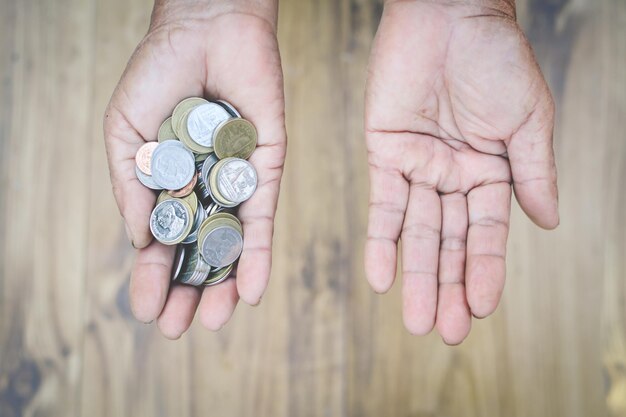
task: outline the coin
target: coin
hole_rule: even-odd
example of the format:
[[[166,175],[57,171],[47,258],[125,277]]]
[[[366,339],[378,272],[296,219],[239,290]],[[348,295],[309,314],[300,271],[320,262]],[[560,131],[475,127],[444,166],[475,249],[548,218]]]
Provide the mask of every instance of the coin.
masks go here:
[[[228,102],[224,100],[215,100],[215,104],[216,103],[220,105],[224,108],[230,113],[232,117],[241,117],[241,115],[238,111],[233,105]]]
[[[180,138],[180,135],[178,129],[180,125],[180,120],[186,111],[194,107],[209,102],[203,98],[197,97],[190,97],[183,100],[177,104],[172,113],[172,128],[178,138]]]
[[[192,209],[193,216],[197,210],[198,202],[197,196],[193,192],[188,195],[179,199],[184,200]],[[175,198],[168,194],[167,190],[162,190],[157,199],[156,203],[159,204],[166,200],[170,200]]]
[[[162,142],[168,140],[176,140],[178,139],[172,127],[172,117],[168,117],[161,125],[159,129],[157,134],[158,142]]]
[[[191,245],[186,248],[187,254],[186,259],[184,264],[178,277],[178,281],[184,284],[197,286],[202,284],[208,277],[211,271],[211,267],[204,260],[199,254],[199,251],[196,245]]]
[[[153,179],[152,176],[144,174],[139,168],[136,164],[135,166],[135,172],[138,179],[142,184],[148,188],[155,190],[162,190],[163,188],[156,184]]]
[[[213,147],[213,133],[218,125],[225,120],[231,118],[230,114],[223,107],[218,104],[209,102],[204,104],[199,105],[190,112],[186,119],[186,125],[187,131],[192,140],[198,144],[205,147]]]
[[[231,264],[223,268],[211,271],[207,278],[203,283],[204,286],[210,286],[218,284],[222,282],[227,279],[229,275],[233,270],[234,264]]]
[[[180,198],[185,197],[192,193],[193,190],[197,182],[198,178],[198,173],[196,172],[193,176],[191,181],[185,186],[179,190],[170,190],[166,192],[173,197]]]
[[[237,118],[232,118],[221,123],[217,127],[214,134],[214,143],[213,143],[215,154],[221,159],[229,157],[235,157],[243,159],[247,159],[252,154],[256,147],[257,141],[257,133],[254,125],[245,119]]]
[[[193,211],[185,201],[178,199],[170,199],[158,204],[153,211],[150,218],[150,229],[155,238],[160,242],[167,245],[173,245],[181,242],[188,235],[192,225],[192,221]]]
[[[177,141],[166,141],[159,144],[153,153],[151,169],[153,178],[156,184],[164,189],[171,190],[177,190],[186,186],[192,179],[195,173],[195,161],[192,152],[185,148],[183,144]]]
[[[185,145],[185,146],[197,154],[207,154],[213,152],[213,148],[209,146],[204,146],[198,143],[192,139],[186,127],[187,125],[187,121],[191,112],[194,108],[187,110],[181,118],[179,129],[181,143],[182,141]]]
[[[201,171],[201,177],[203,181],[207,184],[208,184],[210,170],[219,160],[219,158],[213,153],[212,153],[208,155],[208,156],[205,160],[202,166]]]
[[[255,169],[248,161],[237,158],[228,158],[221,161],[223,164],[216,173],[217,179],[217,189],[222,196],[227,200],[237,203],[243,202],[249,199],[255,191],[257,186],[257,174]]]
[[[198,207],[194,218],[194,222],[191,230],[188,236],[180,243],[187,244],[191,244],[197,242],[198,237],[198,233],[201,225],[207,217],[206,211],[200,207]]]
[[[178,276],[180,272],[184,262],[185,258],[185,246],[183,245],[178,245],[177,248],[173,264],[172,275],[172,280],[175,280]]]
[[[240,203],[230,201],[225,198],[218,190],[217,181],[219,169],[222,164],[223,166],[223,161],[220,161],[211,171],[209,178],[209,185],[208,190],[210,195],[214,202],[221,206],[231,208],[236,206]]]
[[[231,264],[237,260],[241,253],[243,248],[243,237],[234,227],[226,226],[219,226],[207,233],[201,245],[201,253],[205,261],[214,268],[221,268]]]
[[[138,150],[135,156],[136,165],[144,174],[148,175],[152,175],[151,168],[151,162],[152,156],[154,149],[158,146],[158,142],[151,141],[143,144]]]

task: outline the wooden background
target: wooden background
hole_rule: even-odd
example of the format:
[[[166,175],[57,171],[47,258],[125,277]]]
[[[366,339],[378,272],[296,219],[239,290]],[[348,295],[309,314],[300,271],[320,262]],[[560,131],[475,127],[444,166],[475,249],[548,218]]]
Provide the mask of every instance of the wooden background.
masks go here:
[[[273,279],[260,307],[239,306],[229,326],[213,335],[196,324],[180,341],[168,342],[155,329],[132,320],[128,302],[128,279],[132,256],[110,190],[101,130],[103,109],[131,51],[145,32],[151,7],[149,0],[0,0],[0,417],[17,416],[224,416],[464,416],[583,416],[626,416],[626,0],[518,0],[518,10],[558,102],[556,145],[560,178],[562,221],[557,232],[541,232],[514,207],[508,259],[508,281],[502,303],[494,316],[474,323],[472,333],[460,347],[446,347],[435,333],[423,338],[412,337],[402,328],[398,286],[386,297],[374,295],[363,278],[362,255],[366,216],[367,179],[362,128],[363,85],[369,48],[381,10],[380,0],[281,0],[280,35],[284,63],[290,143],[276,229]]]

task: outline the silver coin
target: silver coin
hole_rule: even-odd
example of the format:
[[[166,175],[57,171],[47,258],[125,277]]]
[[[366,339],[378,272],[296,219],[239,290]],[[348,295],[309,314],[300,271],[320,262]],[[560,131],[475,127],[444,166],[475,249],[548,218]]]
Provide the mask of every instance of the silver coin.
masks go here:
[[[195,171],[195,159],[193,153],[187,149],[183,144],[177,141],[166,141],[159,144],[153,152],[151,166],[153,179],[155,183],[164,189],[171,190],[179,190],[188,184],[193,178]]]
[[[258,180],[256,171],[252,165],[247,161],[239,158],[229,158],[229,161],[222,166],[217,174],[217,185],[219,193],[230,202],[239,203],[246,201],[252,196],[256,189]]]
[[[178,277],[178,281],[184,284],[199,286],[206,280],[211,271],[211,267],[199,255],[199,250],[197,245],[189,245],[187,248],[187,253],[186,260]]]
[[[200,226],[207,216],[206,212],[201,205],[200,201],[198,201],[198,207],[196,211],[196,215],[194,219],[194,223],[191,231],[187,237],[180,243],[185,244],[189,244],[197,242],[198,234]]]
[[[241,118],[241,114],[239,112],[233,105],[228,102],[224,100],[216,100],[215,102],[219,104],[228,111],[231,115],[231,116]]]
[[[212,267],[219,269],[235,262],[241,254],[243,247],[243,237],[235,228],[228,226],[220,226],[209,232],[201,244],[202,249],[201,254],[205,261]]]
[[[176,199],[170,199],[162,202],[155,207],[150,218],[150,229],[155,238],[160,242],[164,244],[174,244],[178,242],[186,232],[189,223],[191,219],[192,214],[187,205],[182,204],[180,200]]]
[[[181,245],[178,245],[173,265],[174,267],[173,269],[172,280],[176,280],[180,272],[184,262],[185,258],[185,246]]]
[[[222,122],[231,118],[231,115],[221,105],[214,103],[207,103],[195,107],[189,114],[187,120],[187,130],[191,138],[198,144],[202,146],[209,147],[213,147],[213,134],[217,126]]]
[[[219,159],[215,153],[211,153],[204,162],[202,166],[201,173],[200,177],[208,187],[209,181],[209,176],[211,168],[219,161]]]
[[[237,202],[233,202],[230,204],[228,204],[222,201],[220,201],[214,197],[211,187],[207,184],[207,189],[209,193],[211,199],[215,204],[218,207],[234,208],[240,204]]]
[[[148,188],[155,190],[162,190],[163,188],[156,184],[156,183],[152,177],[152,176],[146,174],[141,171],[138,166],[135,166],[135,169],[136,175],[138,179],[142,184]]]

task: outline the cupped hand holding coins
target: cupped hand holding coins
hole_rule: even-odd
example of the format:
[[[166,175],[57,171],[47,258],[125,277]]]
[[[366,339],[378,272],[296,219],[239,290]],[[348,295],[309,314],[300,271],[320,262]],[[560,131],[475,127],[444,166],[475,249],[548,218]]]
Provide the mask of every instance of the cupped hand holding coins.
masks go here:
[[[258,304],[267,285],[270,273],[273,226],[286,147],[282,74],[275,34],[276,12],[274,7],[259,7],[242,1],[181,1],[156,3],[150,30],[135,52],[111,99],[105,115],[105,139],[113,189],[130,240],[137,251],[130,282],[131,309],[137,319],[146,323],[156,319],[159,329],[168,338],[177,339],[187,330],[196,314],[203,327],[216,331],[228,322],[240,298],[251,306]],[[257,137],[256,147],[250,138]]]
[[[257,188],[257,172],[246,159],[252,155],[257,143],[256,129],[228,102],[221,100],[211,102],[194,96],[180,102],[173,110],[173,115],[165,120],[158,131],[158,143],[148,142],[140,147],[136,155],[136,175],[143,185],[154,190],[161,190],[150,218],[150,229],[155,239],[165,245],[178,245],[172,272],[172,279],[184,284],[205,286],[219,284],[228,277],[243,248],[243,231],[239,219],[229,210],[248,200]]]

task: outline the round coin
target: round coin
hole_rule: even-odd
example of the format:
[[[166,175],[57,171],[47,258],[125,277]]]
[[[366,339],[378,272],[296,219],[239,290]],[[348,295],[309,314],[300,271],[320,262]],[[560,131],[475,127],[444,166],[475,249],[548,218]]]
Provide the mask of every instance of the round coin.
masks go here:
[[[191,181],[184,187],[178,190],[171,190],[167,191],[169,195],[176,198],[180,198],[185,197],[191,194],[193,190],[196,185],[198,178],[198,173],[196,172],[193,176]]]
[[[205,261],[211,266],[215,268],[222,268],[236,261],[242,252],[243,246],[243,237],[234,227],[228,226],[220,226],[207,233],[202,242],[201,249],[201,253]]]
[[[216,285],[222,282],[229,277],[229,275],[233,269],[233,263],[223,268],[211,271],[207,278],[203,283],[204,286],[209,286]]]
[[[151,175],[147,175],[140,170],[138,166],[135,166],[135,172],[138,179],[142,184],[148,188],[155,190],[162,190],[163,188],[156,184],[153,179]]]
[[[231,104],[228,102],[224,100],[215,100],[215,102],[219,104],[223,107],[230,113],[232,117],[241,117],[241,115],[237,109]]]
[[[150,229],[154,237],[160,242],[167,245],[174,245],[181,242],[189,233],[192,226],[193,218],[193,211],[185,201],[178,199],[169,199],[158,204],[153,211],[150,218]]]
[[[192,179],[195,173],[195,161],[192,152],[185,148],[183,144],[177,141],[166,141],[159,144],[152,154],[152,165],[151,163],[152,176],[156,184],[167,190],[179,190],[186,186]]]
[[[185,258],[185,246],[181,245],[180,244],[177,248],[173,264],[172,275],[172,280],[175,280],[178,276],[180,272],[184,262]]]
[[[207,215],[206,211],[200,207],[198,207],[195,214],[194,221],[192,228],[188,236],[183,240],[182,244],[189,244],[197,242],[198,237],[198,233],[201,225],[204,221],[206,219]]]
[[[158,142],[162,142],[168,140],[176,140],[178,139],[172,127],[172,117],[168,117],[161,125],[159,129],[157,134]]]
[[[221,159],[229,157],[235,157],[243,159],[247,159],[252,154],[256,147],[257,141],[257,133],[254,125],[245,119],[237,118],[232,118],[221,123],[217,127],[214,134],[214,153]]]
[[[152,156],[153,152],[158,145],[158,142],[150,141],[142,145],[138,150],[135,157],[136,165],[144,174],[148,175],[152,175],[151,168],[151,164]]]
[[[208,103],[208,101],[202,98],[198,97],[190,97],[183,100],[177,104],[172,113],[172,128],[178,138],[180,138],[179,129],[181,119],[185,112],[192,108],[205,103]]]
[[[187,117],[187,121],[186,125],[187,131],[192,140],[198,144],[205,147],[213,147],[213,134],[217,126],[222,122],[230,118],[230,114],[223,107],[218,104],[209,102],[193,108]]]
[[[219,168],[216,174],[216,183],[219,194],[229,201],[236,203],[241,203],[249,199],[255,191],[257,186],[257,174],[255,169],[248,161],[237,158],[228,158],[220,161],[224,163]]]

